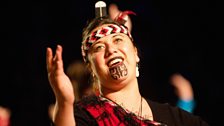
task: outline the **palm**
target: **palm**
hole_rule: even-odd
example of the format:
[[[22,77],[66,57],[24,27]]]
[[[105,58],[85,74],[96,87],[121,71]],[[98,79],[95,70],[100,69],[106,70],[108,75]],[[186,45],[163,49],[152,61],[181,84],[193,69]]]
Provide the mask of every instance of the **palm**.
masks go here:
[[[62,56],[62,47],[58,45],[55,56],[53,58],[52,51],[49,47],[47,50],[47,64],[48,78],[55,95],[58,102],[60,103],[64,102],[73,103],[75,98],[74,95],[74,93],[71,81],[70,80],[66,74],[64,72]]]

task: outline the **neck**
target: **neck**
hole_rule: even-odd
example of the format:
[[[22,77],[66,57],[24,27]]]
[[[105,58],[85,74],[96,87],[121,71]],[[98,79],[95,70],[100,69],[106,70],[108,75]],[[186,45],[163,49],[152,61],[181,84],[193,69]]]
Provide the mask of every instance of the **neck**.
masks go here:
[[[136,83],[132,85],[127,86],[129,85],[126,86],[126,87],[116,91],[112,90],[102,87],[102,93],[101,95],[115,102],[126,109],[133,112],[134,111],[139,111],[139,105],[142,97],[139,91],[138,83]]]

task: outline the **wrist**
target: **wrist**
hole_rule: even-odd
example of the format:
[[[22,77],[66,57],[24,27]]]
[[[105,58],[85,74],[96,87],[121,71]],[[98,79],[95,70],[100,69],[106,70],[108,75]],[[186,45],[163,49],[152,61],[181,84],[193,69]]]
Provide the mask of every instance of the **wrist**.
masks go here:
[[[177,103],[177,106],[184,110],[189,112],[192,113],[193,113],[193,112],[195,108],[195,106],[196,104],[194,99],[187,100],[179,99]]]

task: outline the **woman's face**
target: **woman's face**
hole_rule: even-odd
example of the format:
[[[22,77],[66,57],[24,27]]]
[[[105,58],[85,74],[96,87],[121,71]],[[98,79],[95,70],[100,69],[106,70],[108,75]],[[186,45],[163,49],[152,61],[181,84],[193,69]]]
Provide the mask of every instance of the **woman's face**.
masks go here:
[[[88,56],[93,73],[97,76],[102,86],[110,86],[114,85],[115,81],[118,84],[136,78],[136,63],[139,62],[139,58],[137,54],[137,50],[128,36],[122,33],[113,33],[115,34],[110,34],[99,39],[95,42],[92,45],[88,53]],[[106,25],[101,26],[102,27]]]

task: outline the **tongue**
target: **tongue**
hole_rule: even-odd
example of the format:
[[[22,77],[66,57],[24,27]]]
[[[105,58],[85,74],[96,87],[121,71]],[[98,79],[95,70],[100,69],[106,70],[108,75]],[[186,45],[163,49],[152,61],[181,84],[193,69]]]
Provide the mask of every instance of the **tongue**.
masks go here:
[[[120,62],[117,62],[113,64],[110,66],[110,69],[114,68],[112,67],[117,67],[118,65],[122,65],[124,63]]]

